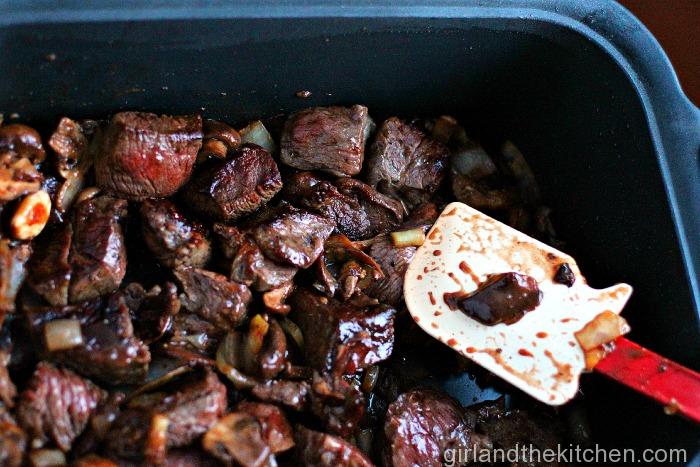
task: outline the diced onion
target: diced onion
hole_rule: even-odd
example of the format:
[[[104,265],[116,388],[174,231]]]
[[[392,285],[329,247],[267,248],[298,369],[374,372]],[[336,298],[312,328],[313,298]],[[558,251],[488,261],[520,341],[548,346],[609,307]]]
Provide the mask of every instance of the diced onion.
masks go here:
[[[55,449],[37,449],[30,452],[29,456],[29,462],[32,467],[55,467],[68,465],[64,454],[61,450]]]
[[[600,360],[605,357],[606,353],[605,349],[601,346],[587,351],[584,351],[585,363],[586,370],[589,371],[593,370]]]
[[[285,318],[279,321],[280,327],[282,327],[286,334],[290,336],[294,341],[299,349],[303,351],[304,349],[304,337],[302,332],[298,325],[289,319]]]
[[[391,232],[390,236],[393,244],[393,245],[397,247],[420,246],[424,243],[425,239],[425,234],[421,228],[415,228],[411,230]]]
[[[169,425],[169,421],[168,417],[162,414],[156,414],[152,417],[150,429],[148,433],[146,443],[144,455],[146,461],[148,465],[161,465],[165,459],[167,452],[167,433]]]
[[[620,316],[610,311],[604,311],[598,315],[581,329],[574,334],[579,344],[584,351],[590,351],[605,344],[609,343],[630,330],[629,326],[625,320]]]
[[[251,123],[240,131],[241,139],[241,143],[252,143],[262,147],[267,150],[271,154],[275,152],[276,146],[274,141],[269,133],[261,121],[258,120]]]
[[[83,344],[83,339],[80,322],[75,319],[56,319],[45,324],[44,333],[47,350],[50,352],[55,351],[69,349]]]

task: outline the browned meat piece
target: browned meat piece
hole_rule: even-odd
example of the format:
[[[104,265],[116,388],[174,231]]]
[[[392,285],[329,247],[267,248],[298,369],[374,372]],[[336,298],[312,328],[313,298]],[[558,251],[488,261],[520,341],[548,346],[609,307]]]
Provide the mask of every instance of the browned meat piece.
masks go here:
[[[439,187],[444,177],[448,165],[449,151],[443,144],[431,138],[414,125],[393,117],[386,120],[382,125],[371,148],[367,164],[367,182],[383,193],[402,198],[409,206],[414,206],[430,197]]]
[[[302,172],[290,176],[285,186],[285,197],[290,203],[305,208],[322,215],[335,222],[337,230],[353,240],[365,239],[378,234],[387,232],[399,225],[403,217],[403,208],[400,202],[390,197],[380,193],[370,186],[356,179],[345,177],[337,179],[332,182],[323,180],[308,172]]]
[[[27,432],[33,443],[52,441],[64,452],[70,450],[73,442],[84,430],[90,418],[106,395],[104,391],[89,381],[66,369],[59,369],[45,362],[40,362],[37,367],[26,389],[20,395],[17,411],[19,423]]]
[[[0,347],[0,411],[3,406],[9,408],[14,408],[14,401],[16,394],[16,388],[11,379],[7,367],[9,363],[11,354],[11,349],[9,345],[8,348],[4,348]]]
[[[246,144],[234,152],[231,158],[226,160],[214,160],[204,163],[185,188],[185,198],[191,207],[200,213],[214,219],[231,221],[255,211],[269,201],[282,187],[282,181],[276,163],[265,149],[253,144]]]
[[[384,425],[384,434],[386,439],[384,465],[396,467],[429,466],[442,467],[445,449],[472,449],[476,440],[471,438],[475,421],[474,417],[467,417],[459,404],[445,393],[427,389],[416,389],[403,394],[389,406]]]
[[[218,328],[213,324],[201,318],[196,314],[180,312],[174,317],[171,329],[171,336],[168,341],[162,345],[162,349],[167,354],[176,357],[183,354],[179,350],[195,353],[207,358],[215,352],[224,331]]]
[[[369,254],[380,266],[384,274],[383,278],[371,282],[364,292],[368,295],[377,299],[381,302],[396,307],[400,307],[403,302],[403,282],[406,271],[417,249],[418,248],[412,246],[404,247],[397,247],[393,245],[389,237],[383,237],[374,242],[370,247]]]
[[[18,291],[24,281],[26,273],[25,264],[29,261],[32,250],[29,244],[20,243],[5,239],[0,239],[0,327],[2,326],[6,313],[12,313],[15,309],[15,299]]]
[[[170,329],[174,316],[179,312],[180,302],[177,293],[177,288],[172,282],[167,282],[161,286],[155,286],[147,291],[138,283],[132,283],[126,286],[122,292],[126,303],[134,320],[135,333],[144,343],[149,344],[159,339]]]
[[[253,229],[253,236],[259,247],[268,258],[281,263],[288,264],[302,268],[308,268],[319,256],[323,250],[323,245],[334,229],[332,221],[318,215],[288,205],[284,205],[268,214],[266,218]]]
[[[49,351],[45,348],[46,355],[51,360],[69,367],[87,377],[93,378],[110,385],[141,382],[145,377],[151,357],[149,349],[141,340],[135,337],[129,309],[123,293],[116,293],[109,301],[106,306],[102,308],[100,301],[85,302],[78,306],[70,306],[58,308],[39,308],[25,311],[29,323],[29,327],[36,341],[45,343],[46,324],[57,319],[77,320],[80,324],[82,342],[68,348]]]
[[[152,197],[166,197],[175,193],[189,178],[201,144],[202,134],[202,120],[200,115],[171,117],[139,112],[122,112],[113,116],[105,132],[102,147],[95,161],[96,180],[99,187],[116,196],[132,200],[139,200]]]
[[[281,159],[284,164],[302,170],[322,170],[338,176],[353,176],[361,171],[364,155],[365,144],[373,124],[366,107],[358,105],[347,108],[343,107],[320,107],[305,109],[290,116],[285,123],[281,139]]]
[[[48,232],[37,240],[38,246],[29,264],[28,283],[36,293],[53,306],[65,306],[68,302],[68,294],[72,271],[69,261],[69,255],[71,246],[73,229],[71,223],[66,223],[52,232]]]
[[[227,415],[217,422],[203,437],[202,444],[205,450],[218,459],[225,465],[236,465],[244,467],[271,467],[277,465],[274,455],[263,438],[261,424],[255,416],[241,412],[235,412]]]
[[[519,446],[532,446],[542,452],[549,449],[555,449],[566,442],[565,434],[567,430],[560,419],[555,418],[551,413],[540,408],[536,411],[524,409],[505,410],[503,398],[493,401],[485,402],[477,406],[469,407],[470,411],[476,412],[477,418],[476,427],[493,446],[505,450],[513,449]],[[532,464],[527,456],[520,456],[511,464],[516,467],[525,467]],[[564,465],[558,462],[544,462],[540,465],[548,467]]]
[[[57,156],[56,164],[58,172],[65,176],[71,171],[76,171],[79,164],[85,164],[84,157],[88,149],[89,142],[80,124],[69,118],[65,117],[60,120],[56,129],[49,139],[49,146],[53,149]]]
[[[169,450],[163,464],[163,467],[190,467],[194,466],[201,467],[220,467],[220,463],[214,458],[210,456],[202,450],[194,448],[185,448],[181,449],[173,449]]]
[[[293,434],[292,429],[283,412],[280,408],[274,405],[247,401],[243,401],[237,405],[236,411],[248,414],[256,418],[261,426],[261,432],[263,441],[269,446],[272,453],[275,454],[288,450],[294,446]]]
[[[426,233],[435,222],[439,216],[438,206],[432,202],[426,202],[413,209],[405,220],[401,227],[403,229],[417,228],[418,227],[423,228]]]
[[[214,223],[212,229],[218,240],[218,243],[224,256],[228,259],[233,259],[244,238],[244,233],[234,226],[221,223]]]
[[[236,252],[232,263],[230,276],[232,280],[245,284],[258,291],[263,292],[280,287],[291,282],[297,271],[297,267],[277,263],[265,257],[257,244],[251,237],[246,235],[243,239]]]
[[[7,467],[21,467],[27,443],[25,433],[17,424],[11,414],[7,412],[5,408],[0,403],[0,465]]]
[[[211,245],[205,234],[203,226],[187,221],[170,200],[145,200],[141,206],[141,217],[144,240],[148,247],[161,264],[171,268],[183,266],[203,267],[209,259],[211,252]]]
[[[288,299],[292,309],[291,317],[299,326],[305,338],[305,355],[307,364],[323,373],[330,370],[337,375],[351,374],[387,359],[392,353],[394,341],[394,324],[395,310],[387,306],[358,306],[350,302],[343,303],[318,294],[307,289],[299,289]]]
[[[127,202],[107,196],[100,196],[79,203],[76,207],[73,229],[73,237],[70,256],[70,263],[72,267],[72,276],[69,288],[69,303],[76,303],[106,295],[118,288],[126,272],[126,250],[122,228],[120,224],[121,218],[126,215]]]
[[[195,313],[219,327],[226,330],[234,328],[245,319],[248,304],[252,301],[252,294],[246,285],[228,280],[225,276],[209,271],[193,268],[181,268],[174,272],[184,291],[180,298],[183,308],[190,312]]]
[[[365,412],[366,400],[359,389],[345,381],[342,376],[320,375],[316,372],[313,377],[312,390],[310,394],[311,410],[323,422],[325,429],[346,439],[353,434],[358,424],[363,417]]]
[[[360,449],[341,438],[326,433],[310,430],[302,426],[298,425],[295,429],[296,454],[297,460],[300,464],[310,467],[373,467],[373,463],[369,459]]]
[[[9,152],[13,153],[20,158],[27,158],[34,164],[42,162],[45,158],[46,153],[42,143],[40,134],[34,129],[22,124],[10,124],[8,125],[0,126],[0,152]]]
[[[289,407],[298,411],[304,410],[308,403],[308,400],[310,388],[308,383],[303,381],[275,380],[264,383],[258,384],[252,388],[251,392],[253,396],[265,402],[278,403]]]
[[[106,439],[107,452],[120,458],[139,460],[144,457],[153,418],[160,415],[168,420],[165,436],[167,447],[176,447],[188,445],[214,425],[226,410],[227,402],[226,388],[212,371],[204,370],[182,377],[169,387],[161,388],[164,392],[144,395],[131,401],[127,409],[119,415],[110,429]]]
[[[111,425],[120,413],[122,404],[126,397],[125,393],[117,391],[108,394],[105,400],[100,404],[92,415],[82,435],[76,441],[73,445],[71,453],[73,457],[81,457],[93,452],[97,452],[105,438]],[[101,466],[98,463],[96,467]]]
[[[310,172],[300,172],[289,177],[285,183],[284,192],[285,199],[292,204],[315,212],[333,221],[340,232],[353,239],[364,238],[371,229],[371,225],[368,215],[357,200],[351,196],[341,193],[335,185],[329,181],[320,179]]]

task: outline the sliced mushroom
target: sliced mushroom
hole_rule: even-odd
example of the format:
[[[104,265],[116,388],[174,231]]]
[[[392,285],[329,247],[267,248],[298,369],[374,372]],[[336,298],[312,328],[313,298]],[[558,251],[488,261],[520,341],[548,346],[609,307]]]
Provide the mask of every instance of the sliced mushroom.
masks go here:
[[[202,442],[204,449],[212,455],[228,465],[236,464],[245,467],[260,467],[270,465],[275,465],[274,457],[270,448],[263,439],[261,425],[255,417],[246,413],[234,412],[220,419],[204,436]]]
[[[33,164],[42,162],[45,159],[46,153],[41,141],[41,137],[36,130],[28,126],[21,124],[12,124],[0,127],[0,152],[4,151],[11,151],[21,158],[28,158]]]

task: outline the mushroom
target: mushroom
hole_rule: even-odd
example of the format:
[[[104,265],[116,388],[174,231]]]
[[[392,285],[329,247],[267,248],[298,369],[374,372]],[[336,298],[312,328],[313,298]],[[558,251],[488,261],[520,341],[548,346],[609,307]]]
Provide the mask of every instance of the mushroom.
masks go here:
[[[28,193],[32,193],[37,191],[41,188],[41,184],[43,177],[31,161],[27,158],[17,158],[15,154],[11,152],[0,152],[0,201],[10,201]]]
[[[13,152],[20,158],[28,158],[32,164],[39,163],[45,159],[46,153],[41,141],[41,137],[36,130],[28,126],[21,124],[12,124],[0,127],[0,153],[4,150]]]
[[[224,123],[214,120],[207,120],[204,124],[203,144],[198,156],[199,163],[211,157],[221,159],[225,159],[229,150],[237,149],[241,143],[241,136],[235,129]]]

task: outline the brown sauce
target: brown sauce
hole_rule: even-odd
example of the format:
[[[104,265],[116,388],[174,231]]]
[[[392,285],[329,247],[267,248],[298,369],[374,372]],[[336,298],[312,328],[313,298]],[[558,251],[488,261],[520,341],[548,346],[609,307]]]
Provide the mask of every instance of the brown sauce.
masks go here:
[[[514,272],[491,275],[477,290],[471,293],[461,291],[443,294],[443,300],[451,310],[460,310],[472,318],[486,325],[493,325],[501,323],[512,324],[518,321],[529,311],[533,310],[541,302],[541,293],[534,278]]]
[[[462,261],[459,265],[460,270],[461,270],[471,278],[474,283],[478,285],[480,284],[480,279],[467,264],[466,262]]]

